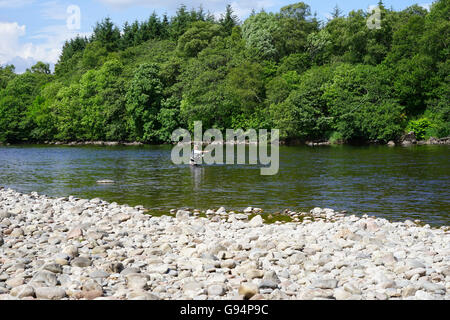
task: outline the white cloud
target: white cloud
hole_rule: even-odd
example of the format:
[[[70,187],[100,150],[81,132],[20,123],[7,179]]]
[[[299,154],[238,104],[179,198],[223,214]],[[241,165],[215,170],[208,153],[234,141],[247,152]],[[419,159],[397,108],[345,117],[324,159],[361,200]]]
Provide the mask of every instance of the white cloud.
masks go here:
[[[26,26],[24,25],[20,26],[17,22],[12,23],[4,22],[0,22],[0,64],[3,64],[7,62],[13,57],[17,54],[17,50],[19,47],[19,38],[25,35],[26,31]]]
[[[58,61],[64,42],[69,39],[73,38],[78,34],[83,36],[87,36],[91,33],[81,33],[76,30],[69,30],[66,21],[68,17],[67,6],[58,0],[49,0],[44,2],[40,2],[38,8],[40,16],[46,20],[54,20],[53,24],[48,25],[38,30],[28,31],[25,25],[20,25],[16,22],[0,22],[0,65],[13,63],[17,72],[22,72],[36,62],[41,61],[54,65]],[[0,0],[0,8],[14,8],[33,3],[33,0],[20,0],[12,1]]]
[[[58,60],[64,41],[74,37],[79,33],[67,29],[65,25],[55,25],[46,27],[28,38],[34,42],[29,42],[21,43],[20,38],[26,36],[26,25],[20,25],[16,22],[11,23],[5,22],[0,22],[0,63],[1,65],[19,62],[19,65],[15,67],[17,72],[23,72],[27,68],[37,61],[41,61],[52,64],[55,64]]]
[[[429,11],[430,11],[430,10],[432,3],[423,3],[418,5],[425,9]]]

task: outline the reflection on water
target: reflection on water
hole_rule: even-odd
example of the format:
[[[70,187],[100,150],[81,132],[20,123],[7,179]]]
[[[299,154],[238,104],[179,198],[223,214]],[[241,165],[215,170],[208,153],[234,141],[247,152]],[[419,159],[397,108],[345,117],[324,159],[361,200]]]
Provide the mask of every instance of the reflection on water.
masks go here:
[[[333,208],[358,214],[367,213],[392,219],[417,218],[432,224],[449,224],[450,199],[449,195],[450,179],[449,146],[419,146],[408,148],[390,148],[383,146],[352,147],[346,146],[312,148],[308,147],[280,147],[280,172],[274,176],[261,176],[259,165],[219,165],[192,167],[188,165],[174,165],[170,160],[171,146],[117,147],[17,146],[0,147],[0,184],[24,192],[35,191],[52,196],[62,196],[73,195],[85,198],[101,197],[106,200],[133,205],[141,204],[149,208],[166,211],[172,208],[188,207],[202,209],[224,207],[237,210],[250,206],[262,207],[267,211],[278,211],[288,208],[295,210],[309,210],[316,206]],[[112,185],[97,185],[96,180],[110,179],[117,182]]]
[[[203,177],[204,173],[204,167],[196,166],[190,166],[190,168],[193,184],[193,191],[196,192],[200,190]]]

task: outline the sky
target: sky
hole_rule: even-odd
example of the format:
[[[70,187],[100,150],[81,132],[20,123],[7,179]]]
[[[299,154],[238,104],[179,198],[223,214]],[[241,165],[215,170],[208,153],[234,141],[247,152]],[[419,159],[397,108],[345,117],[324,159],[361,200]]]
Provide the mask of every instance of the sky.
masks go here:
[[[170,16],[174,14],[182,2],[189,8],[197,8],[201,5],[204,10],[219,16],[223,13],[227,4],[231,5],[239,18],[243,20],[251,13],[252,9],[276,12],[283,6],[298,2],[294,0],[189,0],[73,0],[0,0],[0,65],[12,64],[16,65],[16,72],[21,73],[38,61],[49,63],[53,67],[58,60],[64,41],[79,35],[90,35],[96,22],[106,17],[110,17],[118,26],[123,26],[124,22],[137,20],[142,21],[147,19],[154,11],[161,15],[166,13]],[[352,10],[360,9],[367,10],[370,6],[378,4],[378,0],[307,0],[303,2],[310,5],[312,12],[317,14],[318,19],[326,20],[333,8],[337,5],[345,14]],[[417,3],[427,8],[433,0],[384,0],[385,6],[400,10]]]

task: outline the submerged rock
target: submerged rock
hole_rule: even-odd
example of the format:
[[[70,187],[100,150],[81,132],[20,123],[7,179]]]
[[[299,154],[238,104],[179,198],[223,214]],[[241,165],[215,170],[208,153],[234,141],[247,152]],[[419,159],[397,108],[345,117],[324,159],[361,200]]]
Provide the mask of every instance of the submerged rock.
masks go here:
[[[100,184],[115,184],[115,181],[113,180],[103,179],[105,180],[99,180],[95,183]]]

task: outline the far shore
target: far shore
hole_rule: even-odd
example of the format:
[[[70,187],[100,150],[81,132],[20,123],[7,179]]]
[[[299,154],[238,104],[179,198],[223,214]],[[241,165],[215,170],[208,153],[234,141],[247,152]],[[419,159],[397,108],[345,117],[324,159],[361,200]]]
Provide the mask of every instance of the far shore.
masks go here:
[[[388,141],[390,142],[376,141],[346,142],[340,141],[335,142],[327,141],[311,141],[289,140],[281,140],[279,145],[294,146],[299,146],[304,145],[313,147],[318,146],[345,145],[384,145],[392,147],[395,146],[431,145],[450,145],[450,137],[438,138],[434,138],[432,137],[426,140],[417,140],[414,138],[403,138],[397,141]],[[44,145],[67,146],[133,146],[156,145],[172,145],[168,143],[146,143],[134,141],[133,142],[119,141],[46,141],[40,142],[5,143],[0,142],[0,146],[5,145]],[[256,142],[251,142],[247,141],[243,142],[235,141],[231,142],[225,141],[214,141],[211,143],[207,143],[203,142],[203,145],[214,144],[244,144],[248,145],[253,144],[259,144]]]

